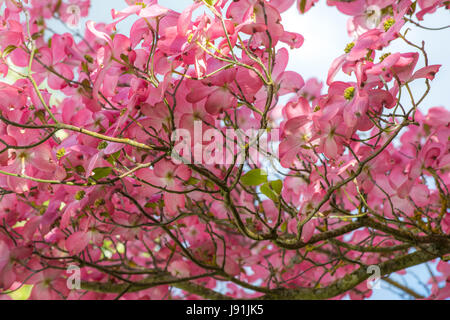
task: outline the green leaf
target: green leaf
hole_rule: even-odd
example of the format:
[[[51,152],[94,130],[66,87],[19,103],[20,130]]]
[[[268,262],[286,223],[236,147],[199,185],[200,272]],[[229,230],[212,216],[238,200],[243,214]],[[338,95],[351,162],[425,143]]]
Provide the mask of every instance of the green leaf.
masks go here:
[[[283,233],[286,232],[287,228],[287,221],[284,221],[281,226],[281,230]]]
[[[266,183],[262,185],[260,191],[270,199],[275,202],[279,201],[278,200],[278,195],[270,188],[269,183]]]
[[[145,206],[147,208],[153,208],[153,209],[157,207],[157,203],[152,202],[148,202]]]
[[[42,37],[42,31],[38,31],[40,32],[37,32],[33,34],[32,34],[31,38],[34,40],[36,40],[41,37]]]
[[[88,65],[84,60],[81,64],[82,70],[84,73],[89,74],[89,69]]]
[[[112,154],[106,159],[110,164],[114,166],[115,165],[117,160],[120,156],[121,152],[121,150],[118,151]]]
[[[75,197],[74,198],[79,201],[83,199],[86,193],[84,190],[79,190],[75,195]]]
[[[260,191],[270,199],[275,202],[279,202],[279,195],[281,194],[282,186],[282,181],[280,180],[274,180],[276,181],[271,181],[266,183],[261,186]]]
[[[163,126],[164,131],[168,133],[169,131],[169,130],[166,124],[164,123],[162,123],[162,128]]]
[[[196,178],[192,177],[190,177],[188,181],[185,183],[188,185],[196,185],[199,181],[200,183],[200,180]]]
[[[256,186],[261,184],[267,182],[267,174],[264,170],[260,169],[255,169],[248,172],[243,176],[241,177],[241,181],[244,185],[251,186]]]
[[[278,195],[281,194],[281,189],[282,191],[283,184],[281,180],[274,180],[276,181],[271,181],[270,184],[271,189],[277,193]]]
[[[83,88],[86,92],[91,92],[92,90],[90,83],[88,79],[84,79],[81,83],[81,84]],[[89,70],[86,71],[89,73]],[[87,65],[86,66],[87,68]]]
[[[301,13],[305,13],[306,1],[307,0],[301,0],[299,6],[299,7]]]
[[[62,3],[62,0],[58,0],[58,1],[53,11],[54,12],[58,12],[61,7]]]
[[[33,289],[33,285],[27,285],[25,284],[19,289],[9,294],[10,297],[14,300],[28,300],[29,296],[30,298],[32,287]]]
[[[18,47],[14,46],[16,45],[10,45],[8,46],[7,46],[3,52],[3,57],[6,57],[7,56]]]
[[[85,170],[83,166],[79,165],[75,167],[76,172],[80,174],[84,174],[85,172]]]
[[[87,54],[84,56],[84,57],[87,62],[89,63],[93,63],[94,61],[93,57]]]
[[[415,13],[417,4],[417,1],[415,1],[415,3],[414,1],[410,7],[410,11],[407,13],[411,16]]]
[[[35,117],[39,119],[42,123],[45,123],[46,119],[45,118],[45,112],[42,110],[37,110],[34,114]]]
[[[98,180],[99,180],[106,177],[111,173],[112,169],[111,167],[102,167],[98,168],[95,168],[93,171],[94,175],[92,177],[93,179]]]
[[[110,214],[107,212],[102,212],[101,211],[100,216],[108,218],[111,218]]]
[[[132,74],[133,74],[136,72],[132,69],[127,69],[121,73],[121,75]]]
[[[208,189],[210,189],[214,190],[215,188],[215,184],[209,180],[206,180],[205,185]]]
[[[117,252],[121,254],[124,254],[125,252],[125,247],[122,243],[118,242],[116,248],[117,246]]]
[[[129,57],[126,55],[122,53],[120,56],[120,57],[124,62],[129,63]]]

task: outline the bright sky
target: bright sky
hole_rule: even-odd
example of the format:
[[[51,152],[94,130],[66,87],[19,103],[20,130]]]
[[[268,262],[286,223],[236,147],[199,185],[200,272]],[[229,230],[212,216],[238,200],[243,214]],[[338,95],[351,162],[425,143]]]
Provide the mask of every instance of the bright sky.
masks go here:
[[[346,31],[346,22],[348,17],[338,12],[336,8],[325,6],[325,0],[321,1],[305,15],[300,15],[294,7],[282,14],[283,24],[286,30],[301,33],[305,38],[304,44],[301,48],[291,51],[288,69],[299,72],[305,80],[312,76],[324,81],[326,78],[329,67],[334,59],[342,54],[347,43],[352,42]],[[410,41],[419,44],[426,39],[425,46],[427,51],[430,64],[442,64],[443,66],[432,83],[432,91],[423,103],[422,111],[434,106],[443,106],[450,107],[450,41],[450,28],[439,31],[429,31],[412,26],[407,36]],[[89,19],[100,22],[111,22],[111,8],[119,10],[127,6],[124,0],[91,0],[92,6]],[[450,16],[448,11],[440,9],[437,13],[426,15],[421,24],[428,27],[441,27],[449,24]],[[160,5],[176,10],[181,11],[193,1],[191,0],[159,0]],[[382,282],[380,291],[375,289],[371,299],[397,299],[400,297],[385,289],[388,285]],[[390,48],[390,52],[411,52],[415,50],[398,38]],[[426,294],[414,276],[408,275],[407,282],[401,282],[422,293]],[[131,26],[132,19],[121,22],[118,26],[118,31],[127,34]],[[423,266],[412,268],[423,280],[428,278],[427,269]],[[413,86],[413,91],[420,95],[423,89],[423,84]],[[340,80],[350,80],[347,76],[341,74],[335,79]],[[423,67],[423,58],[419,62],[418,67]],[[400,280],[395,275],[393,279]]]

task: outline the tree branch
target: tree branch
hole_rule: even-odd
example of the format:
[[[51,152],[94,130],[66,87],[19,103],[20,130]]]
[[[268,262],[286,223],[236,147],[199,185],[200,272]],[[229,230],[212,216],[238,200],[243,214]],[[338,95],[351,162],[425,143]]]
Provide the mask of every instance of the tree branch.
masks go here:
[[[128,288],[127,292],[135,292],[143,290],[162,285],[169,285],[202,297],[208,299],[218,300],[231,299],[231,298],[223,294],[217,292],[213,290],[194,283],[188,280],[192,279],[199,277],[194,277],[186,279],[179,279],[167,273],[155,276],[153,275],[148,277],[133,284],[125,283],[120,284],[108,282],[104,283],[96,282],[81,282],[81,289],[86,290],[103,293],[121,293]],[[205,275],[200,276],[205,278]]]
[[[305,299],[309,300],[316,299],[329,299],[350,290],[369,278],[371,274],[367,272],[367,267],[362,267],[357,270],[338,280],[326,287],[322,288],[309,288],[287,289],[288,288],[275,289],[270,293],[263,296],[261,299],[268,299],[301,300]],[[378,265],[381,273],[380,276],[388,274],[414,266],[432,260],[450,252],[450,246],[442,247],[437,247],[434,245],[428,245],[422,250],[383,262]]]

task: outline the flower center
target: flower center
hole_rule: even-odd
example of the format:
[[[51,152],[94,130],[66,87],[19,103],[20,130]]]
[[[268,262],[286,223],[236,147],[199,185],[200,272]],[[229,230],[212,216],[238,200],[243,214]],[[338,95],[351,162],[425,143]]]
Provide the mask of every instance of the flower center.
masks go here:
[[[166,174],[166,179],[170,181],[173,180],[174,176],[174,173],[170,171]]]
[[[86,193],[84,190],[82,190],[78,191],[75,195],[75,199],[79,201],[83,199]]]
[[[395,24],[395,20],[392,18],[390,18],[386,20],[383,25],[384,27],[385,32],[386,32]]]
[[[379,60],[380,58],[380,62],[381,62],[391,54],[392,53],[386,53],[381,56],[380,56]]]
[[[355,44],[356,43],[352,42],[347,44],[345,50],[344,48],[345,53],[349,53],[355,45]]]
[[[345,89],[344,94],[344,98],[348,100],[351,100],[354,96],[355,88],[353,87],[349,87]]]

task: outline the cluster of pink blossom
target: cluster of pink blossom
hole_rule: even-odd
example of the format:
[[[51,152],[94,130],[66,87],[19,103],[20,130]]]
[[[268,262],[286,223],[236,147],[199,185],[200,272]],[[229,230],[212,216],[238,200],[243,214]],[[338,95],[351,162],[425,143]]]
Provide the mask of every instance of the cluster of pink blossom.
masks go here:
[[[351,16],[347,28],[353,39],[331,65],[325,85],[315,78],[305,81],[297,72],[286,70],[290,52],[279,43],[298,49],[305,41],[301,34],[283,29],[281,14],[295,4],[293,0],[196,0],[181,13],[159,5],[156,0],[130,1],[123,11],[112,10],[113,24],[87,22],[84,35],[54,34],[46,27],[49,19],[59,19],[69,24],[88,15],[89,0],[3,0],[0,20],[0,72],[4,77],[0,83],[0,289],[5,294],[32,283],[31,299],[136,299],[250,297],[285,298],[366,298],[373,292],[366,284],[366,266],[379,265],[383,275],[404,271],[407,267],[441,258],[437,268],[441,275],[433,278],[431,298],[444,299],[450,297],[450,270],[445,258],[450,252],[450,111],[443,107],[431,107],[426,114],[419,110],[441,65],[429,65],[425,47],[411,43],[401,29],[416,16],[418,20],[440,8],[449,9],[448,1],[373,0],[327,1],[343,13]],[[200,121],[204,130],[214,128],[225,135],[227,129],[254,129],[270,131],[280,127],[279,171],[275,179],[253,164],[175,162],[171,156],[175,145],[173,134],[182,128],[195,137],[194,122]],[[81,288],[72,291],[67,285],[69,264],[81,267]],[[412,52],[387,52],[393,40],[409,43]],[[317,1],[298,0],[296,5],[301,14],[310,10]],[[117,24],[134,19],[129,35],[117,33]],[[333,80],[340,71],[354,78],[350,83]],[[410,82],[424,82],[424,92],[412,92]],[[216,142],[204,141],[212,153],[223,147]],[[193,155],[198,145],[192,142],[188,146]],[[419,56],[424,55],[425,66],[418,66]],[[216,290],[220,282],[226,283],[226,290]]]

